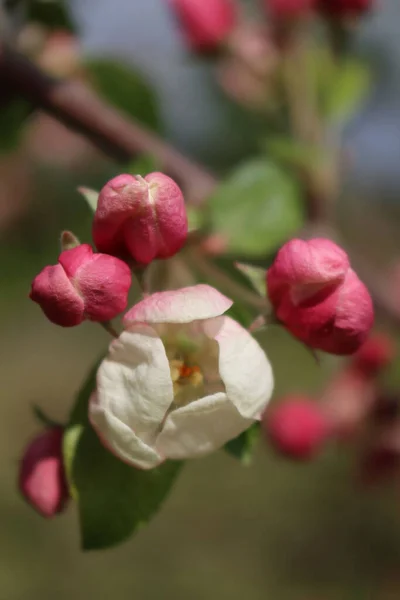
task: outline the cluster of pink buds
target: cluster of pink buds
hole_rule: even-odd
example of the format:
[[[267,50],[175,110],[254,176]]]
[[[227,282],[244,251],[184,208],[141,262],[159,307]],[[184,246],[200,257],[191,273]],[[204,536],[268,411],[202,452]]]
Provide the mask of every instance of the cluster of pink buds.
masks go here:
[[[108,322],[126,309],[131,281],[131,269],[127,263],[143,267],[153,260],[172,256],[184,245],[188,231],[187,219],[182,192],[174,181],[161,173],[152,173],[143,178],[139,176],[121,175],[108,182],[100,192],[93,222],[93,240],[99,252],[94,252],[89,244],[84,244],[65,250],[60,254],[57,265],[48,266],[33,280],[30,298],[38,303],[49,320],[56,324],[66,327],[78,325],[83,321]]]
[[[396,352],[393,342],[388,336],[381,334],[373,334],[332,379],[320,397],[316,399],[303,395],[293,394],[285,397],[264,412],[262,423],[266,440],[281,454],[292,459],[306,461],[315,458],[330,441],[356,444],[358,449],[361,444],[361,454],[358,462],[362,480],[369,483],[379,481],[391,475],[400,474],[400,399],[395,395],[385,392],[380,383],[380,377],[392,362]]]

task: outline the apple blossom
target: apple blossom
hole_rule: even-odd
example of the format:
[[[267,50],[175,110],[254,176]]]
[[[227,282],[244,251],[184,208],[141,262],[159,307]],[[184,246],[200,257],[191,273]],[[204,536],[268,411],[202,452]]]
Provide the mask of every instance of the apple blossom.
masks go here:
[[[135,305],[124,317],[125,331],[110,346],[109,354],[103,361],[97,373],[97,389],[90,400],[89,415],[92,424],[105,446],[125,462],[144,469],[151,469],[167,459],[182,459],[199,457],[214,451],[245,430],[260,417],[272,393],[273,379],[271,366],[261,347],[243,327],[225,314],[233,302],[208,285],[197,285],[177,290],[155,293]]]
[[[216,50],[218,47],[233,30],[237,21],[237,13],[235,0],[169,0],[171,6],[180,22],[184,33],[193,50],[199,52],[207,52]]]
[[[69,497],[63,463],[62,452],[63,429],[59,427],[54,427],[41,433],[27,447],[21,462],[19,474],[19,488],[23,496],[35,510],[45,517],[52,517],[63,511]]]
[[[306,241],[298,239],[291,240],[281,248],[273,264],[267,272],[267,280],[268,294],[278,319],[293,335],[311,347],[339,355],[352,354],[364,343],[372,326],[374,317],[372,301],[367,289],[351,268],[347,254],[338,246],[329,240],[318,238]]]
[[[145,177],[122,174],[110,180],[100,191],[92,229],[94,243],[99,251],[124,257],[129,256],[139,263],[145,265],[157,258],[168,258],[177,253],[185,243],[188,230],[187,218],[183,195],[178,185],[170,178],[162,173],[154,172]]]
[[[307,397],[299,396],[288,396],[277,405],[265,411],[262,422],[264,433],[278,451],[294,459],[307,460],[315,456],[327,439],[330,432],[329,422],[317,403]]]
[[[131,271],[127,264],[118,258],[104,254],[94,253],[90,245],[86,243],[60,253],[57,265],[47,266],[37,275],[32,284],[30,298],[41,306],[44,313],[51,322],[65,327],[76,326],[86,319],[93,321],[105,322],[113,318],[126,308],[129,289],[131,285]]]

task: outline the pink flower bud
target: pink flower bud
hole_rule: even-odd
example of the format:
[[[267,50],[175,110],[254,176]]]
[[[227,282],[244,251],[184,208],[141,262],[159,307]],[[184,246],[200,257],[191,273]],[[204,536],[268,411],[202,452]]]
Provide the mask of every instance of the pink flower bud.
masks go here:
[[[113,318],[124,310],[127,306],[128,294],[131,283],[131,273],[128,265],[118,258],[104,254],[94,253],[89,244],[82,244],[74,248],[60,253],[58,265],[45,267],[33,281],[30,294],[30,298],[41,306],[44,313],[50,321],[61,326],[68,327],[80,324],[85,319],[93,321],[104,322]]]
[[[375,334],[370,337],[360,348],[354,356],[353,361],[354,366],[364,373],[365,376],[371,376],[373,377],[377,375],[394,360],[396,352],[395,346],[393,340],[388,336],[384,334]]]
[[[291,458],[302,460],[308,460],[315,456],[329,436],[329,424],[319,406],[309,398],[300,396],[286,397],[279,405],[265,411],[262,422],[264,433],[278,451]]]
[[[264,4],[267,11],[274,19],[285,20],[299,19],[309,14],[312,10],[316,0],[264,0]]]
[[[63,463],[62,450],[63,429],[58,426],[43,432],[32,441],[26,449],[20,465],[19,476],[19,489],[23,496],[35,510],[45,517],[52,517],[64,510],[69,496]]]
[[[351,268],[346,253],[334,243],[325,239],[315,239],[306,241],[295,239],[285,244],[280,250],[273,264],[267,273],[268,294],[278,319],[293,335],[311,347],[339,355],[352,354],[364,343],[373,324],[373,304],[367,289]]]
[[[320,11],[321,12],[330,17],[337,18],[348,18],[360,16],[369,11],[373,6],[375,0],[317,0],[317,6]]]
[[[187,217],[182,193],[179,187],[172,179],[161,173],[155,172],[144,177],[125,174],[116,177],[108,182],[100,192],[93,224],[93,239],[99,251],[114,255],[133,257],[139,263],[145,265],[157,258],[168,258],[177,253],[186,241],[188,228]]]
[[[208,52],[216,50],[225,39],[233,30],[237,21],[237,14],[235,0],[170,0],[170,3],[178,18],[188,41],[194,51],[199,52]]]

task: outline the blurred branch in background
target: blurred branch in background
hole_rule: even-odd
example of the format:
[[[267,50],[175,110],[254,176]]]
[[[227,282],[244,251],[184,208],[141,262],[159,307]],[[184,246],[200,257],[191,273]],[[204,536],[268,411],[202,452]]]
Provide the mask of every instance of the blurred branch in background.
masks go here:
[[[2,86],[30,102],[34,108],[41,110],[54,117],[64,124],[83,135],[113,159],[126,163],[140,153],[145,153],[157,159],[165,170],[183,185],[191,202],[196,204],[209,195],[215,186],[216,181],[213,176],[178,152],[139,124],[127,119],[100,98],[83,83],[76,81],[58,81],[48,76],[21,54],[3,44],[0,47],[0,81]]]

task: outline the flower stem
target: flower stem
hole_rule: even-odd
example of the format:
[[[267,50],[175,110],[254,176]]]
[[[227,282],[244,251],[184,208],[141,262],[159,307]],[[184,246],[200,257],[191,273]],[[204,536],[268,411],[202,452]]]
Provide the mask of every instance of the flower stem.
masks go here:
[[[117,338],[120,336],[112,324],[111,320],[106,322],[101,322],[100,324],[112,337]]]

